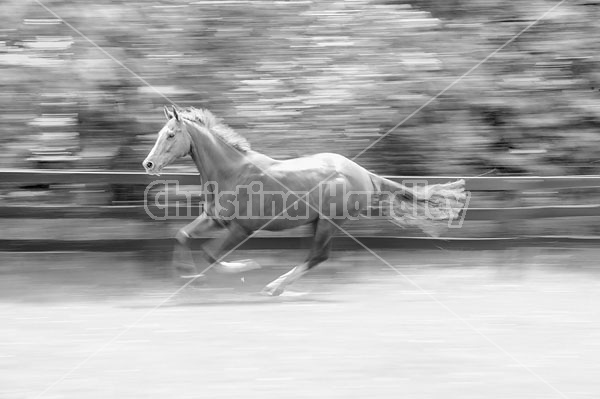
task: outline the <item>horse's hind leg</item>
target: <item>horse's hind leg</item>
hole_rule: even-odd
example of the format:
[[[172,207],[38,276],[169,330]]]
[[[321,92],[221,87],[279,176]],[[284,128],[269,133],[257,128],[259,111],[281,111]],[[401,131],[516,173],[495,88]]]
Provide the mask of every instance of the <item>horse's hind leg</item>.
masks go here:
[[[295,267],[291,270],[270,283],[264,288],[262,292],[269,295],[276,296],[284,292],[286,287],[296,281],[314,267],[328,259],[330,254],[332,244],[331,240],[337,229],[338,222],[330,219],[319,219],[315,224],[315,234],[309,255],[304,263]]]
[[[222,227],[205,213],[203,213],[192,222],[179,230],[176,235],[176,243],[173,256],[173,263],[176,269],[185,274],[195,275],[197,272],[190,245],[191,238],[198,237],[210,232],[217,230]]]

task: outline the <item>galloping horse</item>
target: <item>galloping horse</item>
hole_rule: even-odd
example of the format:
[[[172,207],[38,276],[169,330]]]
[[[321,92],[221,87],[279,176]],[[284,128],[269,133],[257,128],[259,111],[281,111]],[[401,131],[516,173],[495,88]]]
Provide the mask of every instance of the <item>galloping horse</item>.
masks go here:
[[[219,257],[229,248],[236,247],[257,230],[282,230],[308,224],[314,227],[314,239],[306,261],[267,285],[262,292],[272,295],[279,295],[291,284],[312,268],[328,259],[334,234],[345,220],[357,217],[372,205],[373,196],[388,192],[394,219],[402,224],[416,224],[424,227],[427,220],[450,220],[457,217],[465,202],[464,181],[410,188],[372,173],[340,154],[324,153],[282,161],[276,160],[251,149],[247,141],[207,110],[193,108],[168,110],[165,106],[166,123],[159,133],[155,145],[143,163],[146,173],[158,175],[164,167],[179,158],[190,155],[197,167],[207,192],[204,213],[176,233],[175,267],[188,271],[196,272],[190,248],[190,238],[205,236],[209,232],[221,230],[223,235],[206,243],[202,249],[209,263],[222,272],[240,272],[259,267],[251,260],[224,263]]]

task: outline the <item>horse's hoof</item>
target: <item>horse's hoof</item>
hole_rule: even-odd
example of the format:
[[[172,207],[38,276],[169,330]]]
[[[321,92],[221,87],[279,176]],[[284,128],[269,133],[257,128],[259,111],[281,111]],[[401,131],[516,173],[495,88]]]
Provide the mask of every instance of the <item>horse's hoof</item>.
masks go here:
[[[280,296],[284,291],[284,289],[280,287],[271,287],[273,288],[266,286],[261,292],[261,294],[269,296]]]
[[[239,261],[245,264],[245,271],[248,271],[256,269],[261,269],[261,265],[259,263],[252,259],[247,259]]]
[[[203,274],[190,274],[186,275],[181,275],[179,276],[181,279],[192,280],[195,282],[202,282],[206,280],[206,276]]]
[[[234,274],[248,271],[261,268],[258,263],[251,259],[242,260],[231,262],[219,262],[216,266],[215,270],[221,273],[228,274]]]

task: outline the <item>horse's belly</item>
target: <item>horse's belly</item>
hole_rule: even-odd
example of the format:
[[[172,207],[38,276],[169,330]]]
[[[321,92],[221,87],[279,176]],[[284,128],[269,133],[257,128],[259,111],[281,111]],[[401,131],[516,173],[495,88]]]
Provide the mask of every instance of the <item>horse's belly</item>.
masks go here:
[[[249,230],[250,231],[262,230],[271,231],[279,231],[299,227],[313,222],[317,219],[317,215],[312,215],[312,214],[304,218],[292,218],[280,216],[281,217],[258,217],[250,219],[236,219],[236,223]]]

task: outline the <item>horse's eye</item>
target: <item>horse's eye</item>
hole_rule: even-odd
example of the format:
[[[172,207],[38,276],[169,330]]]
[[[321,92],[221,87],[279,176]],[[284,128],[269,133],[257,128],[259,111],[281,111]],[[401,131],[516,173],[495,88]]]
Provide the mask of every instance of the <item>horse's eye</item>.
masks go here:
[[[172,138],[176,135],[172,132],[168,133],[168,138]]]

